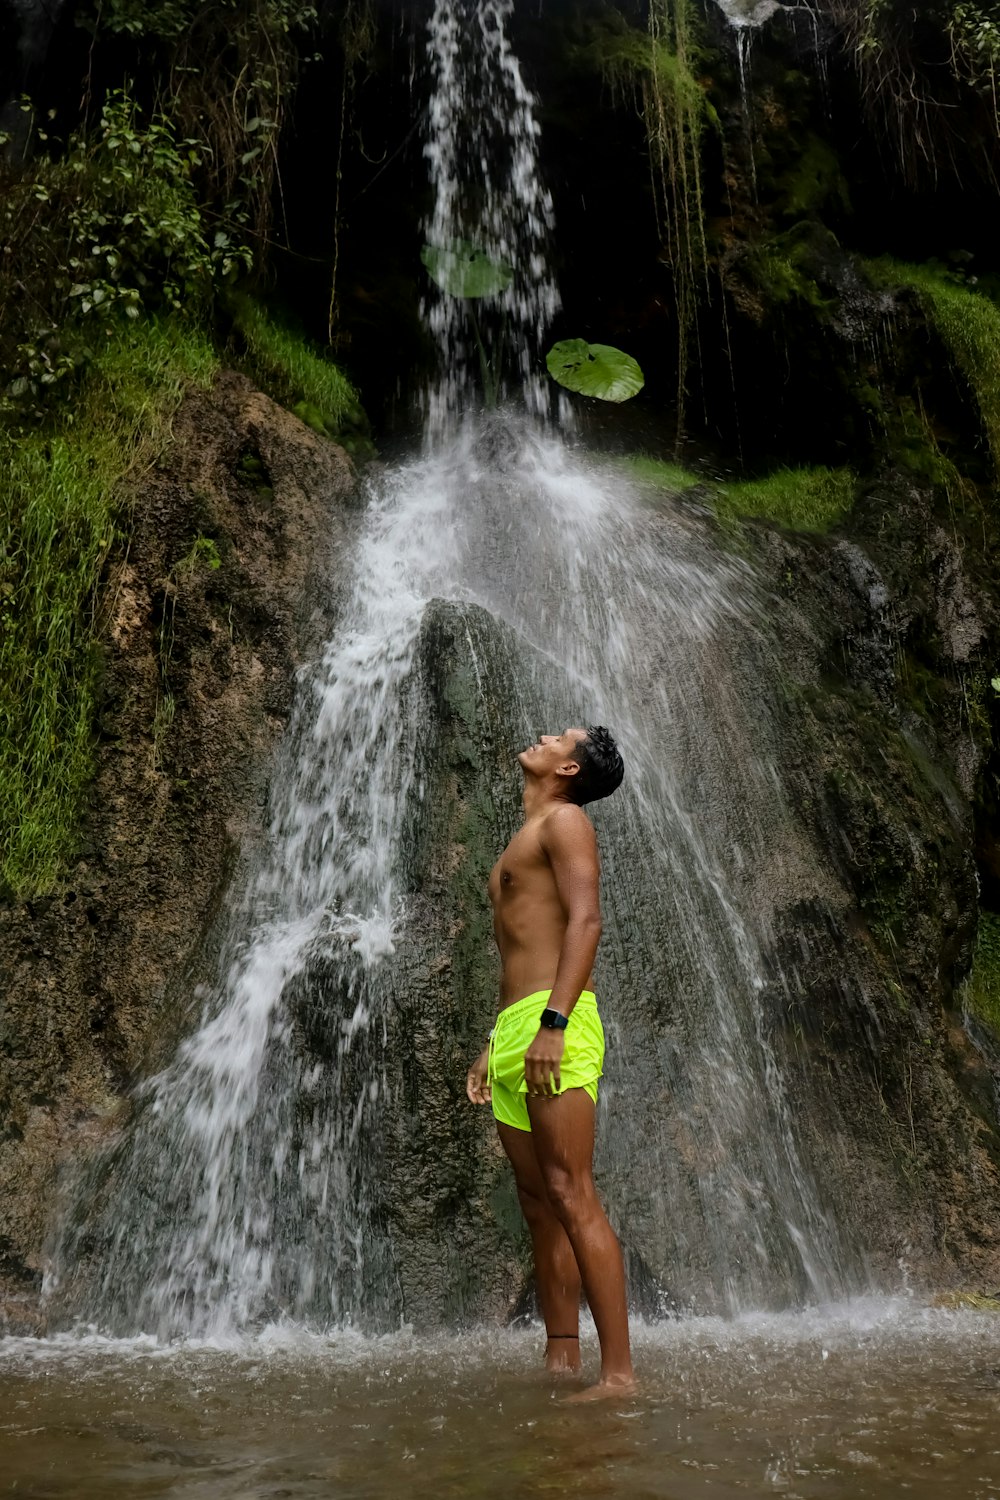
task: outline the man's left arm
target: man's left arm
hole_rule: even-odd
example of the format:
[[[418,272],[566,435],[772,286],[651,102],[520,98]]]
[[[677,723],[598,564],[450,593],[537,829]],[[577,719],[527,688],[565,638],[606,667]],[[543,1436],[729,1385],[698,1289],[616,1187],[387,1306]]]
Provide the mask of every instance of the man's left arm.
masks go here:
[[[599,863],[595,831],[586,814],[574,804],[557,809],[546,819],[541,834],[542,847],[549,860],[567,920],[555,980],[547,1006],[569,1016],[591,975],[602,928],[599,897]],[[548,1095],[558,1091],[565,1039],[563,1030],[541,1028],[525,1054],[525,1074],[529,1094]]]

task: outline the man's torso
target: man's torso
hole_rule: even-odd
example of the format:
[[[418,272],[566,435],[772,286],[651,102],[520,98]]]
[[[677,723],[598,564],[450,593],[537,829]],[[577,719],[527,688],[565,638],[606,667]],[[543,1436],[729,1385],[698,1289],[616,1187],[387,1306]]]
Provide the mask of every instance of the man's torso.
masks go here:
[[[492,870],[487,887],[494,914],[494,931],[502,962],[500,1009],[534,992],[554,987],[567,921],[552,866],[540,839],[545,817],[530,820],[514,835]]]

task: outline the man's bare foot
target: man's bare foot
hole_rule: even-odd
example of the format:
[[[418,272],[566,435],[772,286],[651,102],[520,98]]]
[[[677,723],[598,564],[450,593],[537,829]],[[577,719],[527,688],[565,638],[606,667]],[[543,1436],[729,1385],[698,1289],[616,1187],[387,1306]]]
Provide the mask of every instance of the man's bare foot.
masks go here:
[[[561,1404],[577,1404],[616,1399],[633,1395],[638,1391],[638,1383],[633,1375],[613,1376],[563,1398]]]
[[[558,1376],[571,1376],[579,1373],[581,1362],[580,1358],[579,1339],[566,1337],[564,1338],[547,1340],[545,1356],[545,1369],[548,1374]]]

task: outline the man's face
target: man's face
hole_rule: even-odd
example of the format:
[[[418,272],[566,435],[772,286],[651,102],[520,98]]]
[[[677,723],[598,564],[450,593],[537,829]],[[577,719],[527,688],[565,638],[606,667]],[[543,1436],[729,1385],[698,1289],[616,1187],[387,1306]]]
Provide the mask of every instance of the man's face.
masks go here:
[[[517,758],[523,769],[537,776],[541,776],[575,759],[576,747],[586,736],[586,729],[574,728],[565,730],[561,735],[542,735],[537,743],[520,752]]]

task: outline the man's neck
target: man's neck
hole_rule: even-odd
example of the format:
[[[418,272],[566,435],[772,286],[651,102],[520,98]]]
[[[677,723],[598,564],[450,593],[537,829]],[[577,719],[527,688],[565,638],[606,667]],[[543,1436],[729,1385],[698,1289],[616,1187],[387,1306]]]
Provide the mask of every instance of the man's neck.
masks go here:
[[[522,797],[523,815],[525,823],[546,813],[553,807],[569,799],[560,794],[560,789],[552,787],[550,783],[543,781],[526,780]]]

